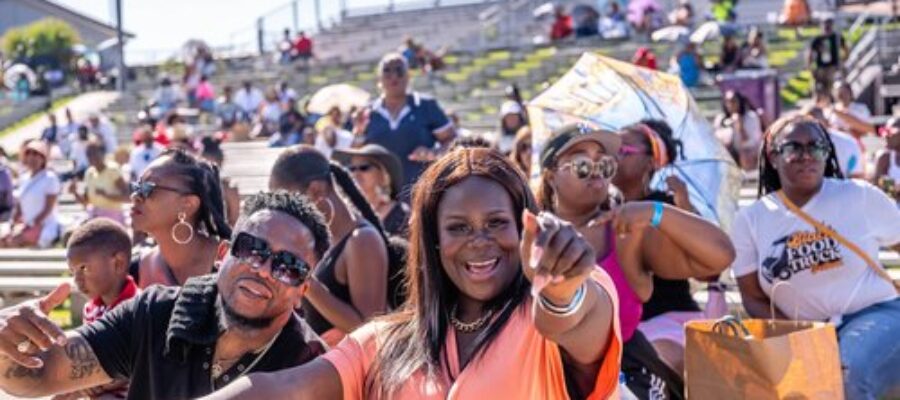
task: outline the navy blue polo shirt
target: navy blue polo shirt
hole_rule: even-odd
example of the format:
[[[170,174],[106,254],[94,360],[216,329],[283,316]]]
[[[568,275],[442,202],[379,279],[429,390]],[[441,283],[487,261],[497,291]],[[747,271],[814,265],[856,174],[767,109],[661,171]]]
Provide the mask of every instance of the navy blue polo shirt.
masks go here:
[[[408,194],[409,186],[417,180],[428,164],[409,160],[409,155],[418,147],[433,148],[437,142],[435,134],[451,126],[450,121],[435,99],[414,93],[407,96],[407,104],[398,115],[397,120],[392,120],[388,111],[383,106],[381,99],[376,100],[371,107],[370,120],[365,133],[366,143],[372,143],[380,145],[397,155],[403,167],[404,179],[403,198]]]

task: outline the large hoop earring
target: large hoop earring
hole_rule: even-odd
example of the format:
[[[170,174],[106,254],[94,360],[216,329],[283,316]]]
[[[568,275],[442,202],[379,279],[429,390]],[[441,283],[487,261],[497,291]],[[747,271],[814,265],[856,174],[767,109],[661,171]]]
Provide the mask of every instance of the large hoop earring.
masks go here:
[[[172,226],[171,232],[171,236],[174,241],[178,244],[183,245],[187,244],[191,242],[194,236],[194,229],[191,225],[186,222],[186,215],[183,211],[178,214],[178,223]],[[177,234],[179,227],[185,227],[182,229],[187,229],[188,234],[186,239],[180,239]]]
[[[326,198],[323,198],[323,199],[319,201],[325,201],[327,204],[329,209],[328,216],[328,220],[325,224],[330,227],[334,219],[335,209],[333,203],[330,199]]]

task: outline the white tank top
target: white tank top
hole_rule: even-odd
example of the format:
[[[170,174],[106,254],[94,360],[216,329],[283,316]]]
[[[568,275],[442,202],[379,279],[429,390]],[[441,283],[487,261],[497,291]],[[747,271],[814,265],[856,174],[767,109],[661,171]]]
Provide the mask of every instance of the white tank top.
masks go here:
[[[887,174],[890,177],[896,182],[900,182],[900,165],[897,161],[897,151],[889,151],[889,164]]]

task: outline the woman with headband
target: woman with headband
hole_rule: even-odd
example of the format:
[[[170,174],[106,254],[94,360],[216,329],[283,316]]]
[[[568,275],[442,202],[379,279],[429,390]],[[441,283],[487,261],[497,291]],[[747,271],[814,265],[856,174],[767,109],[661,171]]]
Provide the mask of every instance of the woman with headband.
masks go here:
[[[659,391],[667,398],[682,398],[683,383],[679,376],[661,361],[652,346],[637,329],[643,310],[643,304],[649,300],[654,290],[653,277],[658,275],[667,279],[683,279],[718,275],[734,259],[734,250],[727,235],[714,225],[688,212],[659,201],[633,201],[617,206],[610,201],[610,184],[617,171],[616,156],[622,147],[622,137],[617,134],[580,125],[570,125],[556,131],[540,154],[541,180],[538,197],[542,207],[576,226],[595,248],[598,264],[613,278],[619,294],[624,348],[623,368],[629,389],[642,399],[651,391]],[[657,155],[669,154],[660,147]]]
[[[658,201],[681,209],[688,212],[697,213],[690,202],[687,185],[673,173],[665,179],[668,191],[655,190],[650,186],[651,180],[658,171],[671,165],[682,153],[682,143],[673,137],[671,129],[666,122],[659,120],[645,120],[625,128],[619,133],[622,138],[622,145],[618,153],[618,169],[612,183],[621,191],[624,202],[645,201]],[[717,317],[702,311],[691,295],[690,284],[687,279],[669,280],[653,275],[653,293],[644,305],[640,330],[653,345],[662,360],[677,373],[683,371],[684,345],[685,341],[683,323],[692,319]],[[708,289],[722,291],[721,285],[711,284]],[[709,277],[713,282],[718,278],[716,274]],[[712,308],[707,312],[717,312]]]

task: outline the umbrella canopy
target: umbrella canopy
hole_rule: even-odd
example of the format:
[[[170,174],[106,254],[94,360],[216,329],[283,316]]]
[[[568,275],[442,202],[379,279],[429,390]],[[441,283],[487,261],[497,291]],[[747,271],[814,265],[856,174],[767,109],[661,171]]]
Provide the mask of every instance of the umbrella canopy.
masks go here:
[[[7,88],[15,88],[21,74],[25,74],[32,88],[37,83],[37,77],[35,73],[28,65],[22,64],[15,64],[6,69],[3,74],[3,82]]]
[[[336,84],[324,87],[320,89],[310,98],[307,110],[309,112],[319,114],[325,114],[332,108],[336,106],[345,114],[353,107],[363,107],[367,105],[371,96],[367,91],[349,84]]]
[[[190,39],[183,44],[181,49],[182,53],[183,60],[186,62],[192,62],[194,58],[199,52],[203,51],[207,52],[211,52],[211,48],[209,46],[205,41],[198,39]]]
[[[667,176],[676,175],[688,185],[692,205],[706,218],[728,228],[736,211],[741,179],[741,174],[730,155],[716,138],[711,124],[703,117],[690,94],[677,76],[637,67],[631,64],[586,52],[570,71],[530,102],[528,106],[533,135],[532,182],[536,182],[541,173],[538,157],[552,131],[568,123],[577,122],[615,131],[646,118],[662,119],[672,127],[675,138],[684,143],[684,157],[657,172],[651,184],[654,188],[663,190]]]
[[[671,42],[679,42],[682,38],[686,38],[690,34],[690,30],[686,27],[678,25],[672,25],[654,31],[651,35],[651,40],[658,42],[662,41]]]

